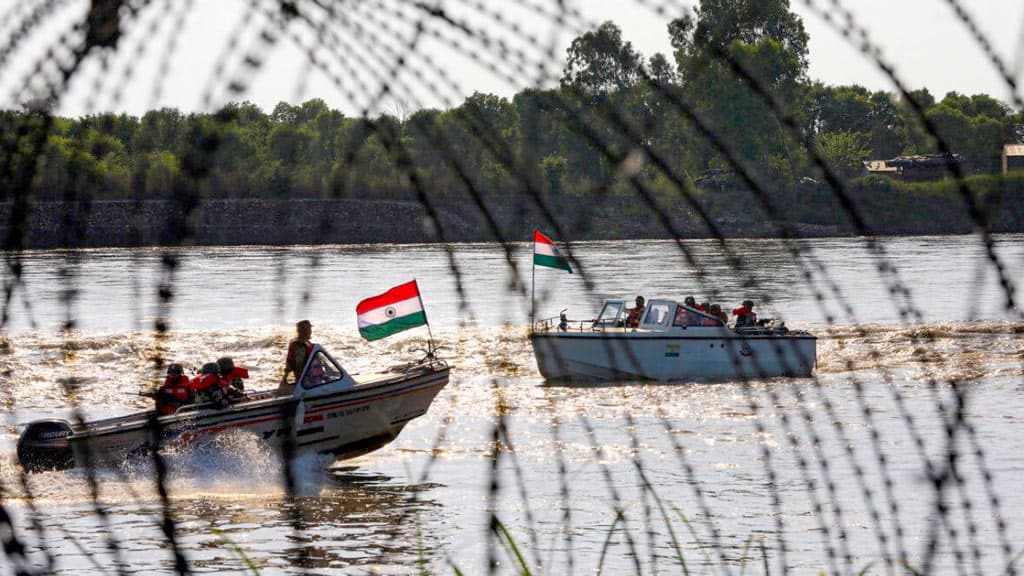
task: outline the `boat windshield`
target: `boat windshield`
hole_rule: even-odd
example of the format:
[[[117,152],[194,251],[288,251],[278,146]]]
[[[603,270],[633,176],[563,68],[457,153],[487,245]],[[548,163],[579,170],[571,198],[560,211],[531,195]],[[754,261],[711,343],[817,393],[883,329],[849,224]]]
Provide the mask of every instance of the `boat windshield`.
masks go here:
[[[598,317],[594,323],[594,328],[608,328],[620,326],[625,303],[619,299],[615,301],[606,301]]]
[[[665,324],[667,318],[669,317],[670,311],[674,309],[674,303],[659,301],[652,301],[649,305],[642,325],[653,327],[656,326],[661,326]]]
[[[724,326],[725,324],[721,319],[685,305],[678,305],[675,310],[673,326],[679,326],[683,327],[692,326]]]
[[[307,389],[313,388],[341,380],[344,376],[344,372],[341,369],[334,361],[321,351],[319,351],[310,362],[303,376],[302,382],[302,386]]]

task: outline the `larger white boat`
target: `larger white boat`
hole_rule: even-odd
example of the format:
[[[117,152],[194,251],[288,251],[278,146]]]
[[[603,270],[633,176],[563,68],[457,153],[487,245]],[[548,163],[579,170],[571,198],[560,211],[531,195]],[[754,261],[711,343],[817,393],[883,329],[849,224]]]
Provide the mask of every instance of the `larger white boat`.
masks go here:
[[[273,446],[288,447],[294,456],[314,452],[334,455],[338,459],[352,458],[380,448],[394,440],[409,421],[426,413],[437,393],[449,382],[449,366],[429,353],[422,361],[396,366],[383,373],[353,377],[321,346],[314,346],[301,376],[292,390],[272,390],[246,394],[224,407],[209,403],[186,405],[165,416],[153,410],[121,417],[81,423],[52,419],[31,422],[20,436],[17,449],[19,461],[26,470],[35,471],[103,463],[117,465],[131,457],[144,455],[154,448],[180,447],[211,440],[217,435],[234,430],[245,430]]]
[[[673,300],[658,299],[650,301],[637,327],[626,326],[627,308],[624,300],[607,300],[596,320],[568,321],[565,316],[539,321],[532,328],[530,337],[540,373],[548,380],[604,380],[711,381],[764,378],[783,376],[810,377],[816,362],[816,337],[807,332],[789,330],[782,323],[763,321],[753,326],[738,328],[730,327],[722,320]]]

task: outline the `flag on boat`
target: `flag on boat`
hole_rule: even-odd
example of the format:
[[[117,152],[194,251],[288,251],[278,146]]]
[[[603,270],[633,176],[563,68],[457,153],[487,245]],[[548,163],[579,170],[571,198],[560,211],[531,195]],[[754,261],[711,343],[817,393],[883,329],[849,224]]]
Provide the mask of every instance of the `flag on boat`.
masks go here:
[[[365,299],[358,303],[356,308],[359,332],[364,338],[371,341],[386,337],[408,329],[427,324],[427,320],[418,288],[417,282],[415,280],[395,287],[382,294]]]
[[[541,266],[562,269],[572,273],[572,269],[567,259],[563,256],[554,242],[538,230],[534,230],[534,251],[533,262],[535,266]]]

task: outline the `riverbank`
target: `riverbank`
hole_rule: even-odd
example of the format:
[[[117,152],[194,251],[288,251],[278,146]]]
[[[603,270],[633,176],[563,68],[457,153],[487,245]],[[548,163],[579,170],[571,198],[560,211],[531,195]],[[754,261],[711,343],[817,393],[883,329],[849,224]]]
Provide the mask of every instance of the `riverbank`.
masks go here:
[[[531,200],[520,196],[496,196],[483,199],[487,214],[469,199],[433,198],[429,207],[415,200],[374,200],[349,198],[335,200],[219,199],[187,204],[177,200],[46,202],[34,202],[22,224],[21,247],[38,249],[72,247],[120,247],[174,245],[259,245],[465,242],[527,239],[536,227],[575,241],[588,240],[732,237],[730,238],[837,237],[856,235],[860,232],[834,197],[825,190],[810,189],[772,199],[783,219],[770,219],[757,210],[749,194],[741,191],[718,192],[702,199],[715,228],[708,227],[689,205],[679,198],[658,198],[658,213],[635,198],[612,195],[601,198],[566,197],[546,203],[544,211]],[[954,185],[870,185],[851,186],[850,196],[871,232],[881,235],[964,234],[975,230],[962,197]],[[978,203],[993,232],[1024,232],[1024,201],[1019,187],[1000,186],[978,192]],[[0,204],[0,234],[9,239],[13,225],[11,203]],[[545,211],[558,222],[557,230]]]

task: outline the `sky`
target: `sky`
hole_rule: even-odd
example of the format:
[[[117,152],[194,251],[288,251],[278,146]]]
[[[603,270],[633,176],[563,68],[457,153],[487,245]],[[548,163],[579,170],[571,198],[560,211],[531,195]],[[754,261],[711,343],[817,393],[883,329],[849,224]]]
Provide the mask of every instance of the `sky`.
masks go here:
[[[269,112],[279,100],[294,103],[317,97],[350,115],[385,112],[402,116],[424,107],[452,107],[475,91],[510,97],[526,87],[553,84],[560,74],[567,46],[575,36],[607,19],[615,22],[635,48],[648,57],[658,52],[670,55],[666,24],[693,3],[658,0],[578,0],[569,3],[583,18],[559,23],[553,19],[555,0],[437,0],[454,23],[491,38],[485,46],[434,17],[418,35],[414,23],[422,17],[409,0],[338,2],[335,14],[318,13],[311,2],[298,1],[310,20],[297,19],[286,25],[269,24],[264,11],[248,12],[242,0],[203,2],[156,0],[132,22],[114,54],[86,59],[61,99],[58,112],[70,116],[111,110],[139,115],[150,109],[169,105],[187,111],[210,111],[229,101],[249,100]],[[1014,97],[947,0],[847,0],[843,3],[909,89],[925,87],[940,98],[949,91],[988,94],[1011,103]],[[65,51],[56,40],[89,6],[85,0],[67,0],[57,14],[43,17],[41,26],[13,51],[6,50],[21,16],[42,2],[0,1],[0,106],[13,108],[46,85],[42,79],[55,77],[53,58],[41,56],[56,44],[57,60]],[[834,0],[791,0],[792,9],[801,17],[810,36],[810,77],[830,85],[859,84],[875,90],[893,90],[893,85],[877,66],[833,29],[811,6],[824,7],[835,17]],[[1024,4],[1019,0],[958,0],[1015,76],[1020,73]],[[315,33],[316,22],[336,23]],[[270,40],[260,34],[264,27],[275,32]],[[39,72],[33,68],[39,60],[50,63]],[[393,70],[400,55],[403,65]]]

